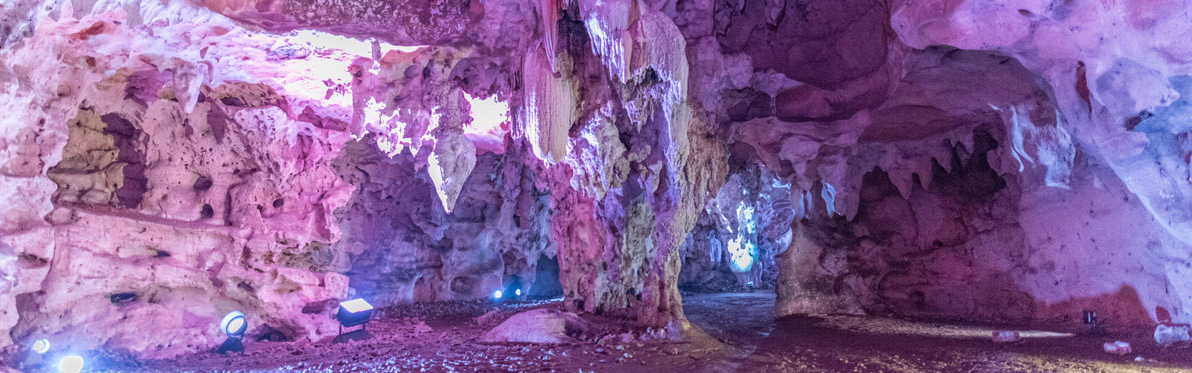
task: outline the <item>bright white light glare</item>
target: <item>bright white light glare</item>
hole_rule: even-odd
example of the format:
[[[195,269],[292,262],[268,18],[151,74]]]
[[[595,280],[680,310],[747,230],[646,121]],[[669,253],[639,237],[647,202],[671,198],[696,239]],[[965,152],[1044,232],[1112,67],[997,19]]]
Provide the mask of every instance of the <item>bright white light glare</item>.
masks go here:
[[[304,42],[316,48],[326,48],[340,50],[350,54],[366,57],[371,57],[372,51],[372,40],[364,40],[342,36],[324,32],[309,30],[301,30],[295,32],[292,36],[293,40],[300,42]],[[395,49],[404,53],[410,53],[426,47],[424,46],[399,46],[384,42],[378,42],[382,53]]]
[[[518,289],[515,292],[516,297],[521,295],[521,291],[522,290]]]
[[[509,129],[508,125],[510,110],[507,102],[499,101],[495,94],[483,99],[472,96],[465,92],[464,97],[469,102],[472,121],[465,129],[465,136],[474,143],[478,151],[491,151],[495,153],[500,153],[504,151],[504,138]]]
[[[82,357],[75,355],[69,355],[61,359],[58,365],[59,371],[66,373],[76,373],[80,372],[83,368],[84,364],[84,360]]]
[[[493,297],[496,299],[500,299],[502,296],[502,292],[499,290],[498,290],[494,292]]]
[[[362,312],[363,311],[372,310],[373,306],[366,301],[361,298],[356,299],[341,303],[341,306],[346,310],[352,313]]]
[[[39,354],[43,354],[49,351],[50,346],[50,342],[45,339],[39,339],[34,342],[32,349],[33,351]]]
[[[746,205],[743,200],[739,205],[737,211],[737,219],[740,226],[737,230],[737,236],[729,240],[726,245],[729,253],[731,269],[735,272],[746,272],[750,270],[758,254],[758,250],[756,245],[751,238],[755,237],[757,222],[754,216],[754,207]]]
[[[227,331],[231,334],[231,333],[239,330],[245,326],[245,322],[243,318],[236,318],[229,323]]]
[[[233,311],[225,316],[221,321],[220,325],[220,329],[224,331],[227,335],[232,336],[242,334],[246,326],[246,322],[244,314],[239,311]]]
[[[727,242],[727,249],[730,255],[732,270],[736,272],[744,272],[750,269],[753,261],[752,257],[748,255],[748,243],[743,243],[741,237],[734,237]]]

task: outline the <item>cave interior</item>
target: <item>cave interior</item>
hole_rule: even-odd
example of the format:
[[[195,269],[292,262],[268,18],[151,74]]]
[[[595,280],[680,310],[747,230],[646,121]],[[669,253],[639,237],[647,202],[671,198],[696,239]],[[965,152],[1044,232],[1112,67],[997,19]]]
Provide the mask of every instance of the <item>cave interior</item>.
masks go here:
[[[21,0],[0,4],[0,295],[0,371],[709,371],[1178,371],[1192,368],[1192,138],[1192,5],[1177,1],[1008,0]],[[365,328],[341,320],[358,298],[371,307]]]

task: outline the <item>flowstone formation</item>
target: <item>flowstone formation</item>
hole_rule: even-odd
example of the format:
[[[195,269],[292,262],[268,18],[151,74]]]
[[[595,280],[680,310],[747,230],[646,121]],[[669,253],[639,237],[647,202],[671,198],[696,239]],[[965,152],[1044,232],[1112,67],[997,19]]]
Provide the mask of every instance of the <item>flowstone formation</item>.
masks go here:
[[[1190,270],[1188,101],[1191,91],[1187,6],[1177,2],[879,1],[624,0],[598,1],[447,0],[395,5],[387,1],[171,1],[45,0],[0,3],[0,151],[0,347],[48,336],[73,348],[124,350],[155,358],[210,348],[219,342],[218,318],[235,309],[247,314],[252,336],[315,340],[332,333],[337,303],[362,296],[381,306],[419,301],[482,299],[515,282],[534,295],[563,295],[567,311],[628,317],[648,326],[687,328],[678,286],[728,289],[752,284],[778,292],[778,314],[869,313],[1020,322],[1069,321],[1090,309],[1117,326],[1191,320]]]

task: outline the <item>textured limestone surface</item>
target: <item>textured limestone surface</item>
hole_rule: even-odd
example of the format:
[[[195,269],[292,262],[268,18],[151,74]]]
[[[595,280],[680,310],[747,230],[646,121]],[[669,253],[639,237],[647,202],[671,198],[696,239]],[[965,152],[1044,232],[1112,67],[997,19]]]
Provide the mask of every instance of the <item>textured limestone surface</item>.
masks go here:
[[[498,325],[489,332],[480,338],[481,342],[495,343],[508,342],[518,343],[559,344],[575,341],[577,337],[588,333],[589,327],[587,321],[572,313],[559,311],[551,309],[536,309],[514,315]]]
[[[362,296],[379,306],[445,300],[475,300],[516,289],[542,297],[562,295],[567,311],[632,318],[647,326],[686,328],[679,289],[775,288],[779,314],[868,313],[1016,322],[1077,322],[1081,310],[1096,310],[1109,325],[1136,326],[1192,321],[1192,175],[1189,166],[1192,77],[1191,5],[1173,1],[806,0],[603,0],[599,1],[439,0],[421,2],[289,0],[33,0],[0,3],[0,335],[0,349],[46,337],[64,346],[164,357],[213,347],[221,341],[218,320],[233,309],[246,313],[253,337],[317,340],[334,332],[338,301]]]

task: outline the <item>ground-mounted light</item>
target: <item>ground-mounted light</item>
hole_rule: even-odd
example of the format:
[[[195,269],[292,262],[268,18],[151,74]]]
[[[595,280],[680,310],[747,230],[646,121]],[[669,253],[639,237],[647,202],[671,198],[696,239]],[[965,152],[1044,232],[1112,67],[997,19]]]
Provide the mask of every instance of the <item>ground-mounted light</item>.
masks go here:
[[[337,319],[342,327],[348,327],[366,324],[370,319],[373,306],[363,299],[355,299],[341,303],[337,315]]]
[[[503,280],[503,287],[499,288],[500,295],[495,297],[497,301],[515,301],[520,300],[523,294],[522,290],[523,286],[521,279],[515,276],[511,276]]]
[[[498,290],[493,293],[493,299],[498,301],[502,299],[503,294],[501,290]]]
[[[1096,312],[1092,310],[1084,310],[1081,315],[1082,321],[1087,328],[1087,333],[1094,335],[1105,335],[1107,332],[1098,319]]]
[[[370,320],[374,307],[363,299],[359,298],[340,303],[336,316],[337,321],[340,323],[340,332],[334,341],[339,342],[344,342],[348,340],[362,340],[371,337],[365,329],[367,324]],[[344,333],[343,329],[354,326],[362,326],[359,330],[353,331],[348,333]]]
[[[49,351],[50,347],[50,342],[46,339],[38,339],[33,343],[32,347],[32,351],[33,351],[39,354],[44,354]]]
[[[58,371],[65,373],[79,373],[83,369],[85,362],[81,356],[75,355],[68,355],[61,359],[58,364]]]
[[[220,347],[218,351],[221,353],[236,352],[241,352],[244,350],[242,341],[241,340],[247,329],[247,324],[246,319],[243,313],[239,311],[235,311],[228,314],[221,320],[220,329],[227,335],[227,339]]]
[[[226,315],[222,320],[220,325],[222,330],[230,337],[242,337],[247,329],[247,325],[245,317],[243,313],[239,311],[235,311]]]

